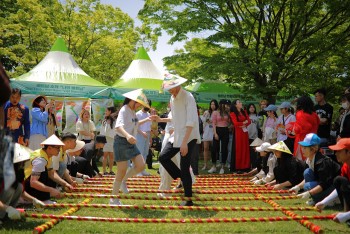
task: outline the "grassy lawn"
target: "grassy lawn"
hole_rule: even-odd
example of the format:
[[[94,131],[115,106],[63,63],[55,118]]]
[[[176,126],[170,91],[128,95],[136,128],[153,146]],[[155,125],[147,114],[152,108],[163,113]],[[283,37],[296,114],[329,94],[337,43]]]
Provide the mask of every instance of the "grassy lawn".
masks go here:
[[[60,222],[48,231],[50,233],[160,233],[164,234],[171,233],[289,233],[293,232],[304,233],[312,233],[308,229],[296,221],[264,222],[215,223],[202,223],[198,224],[188,223],[130,223],[104,222],[64,220]],[[90,208],[84,207],[71,215],[84,216],[122,218],[157,218],[176,219],[199,218],[205,219],[210,218],[249,218],[287,216],[281,211],[201,211],[179,210],[147,210],[99,208]],[[18,221],[20,222],[9,221],[3,224],[1,228],[1,233],[32,233],[35,227],[49,221],[49,219],[41,219],[27,218],[26,221]],[[222,207],[273,207],[261,200],[252,200],[250,201],[199,201],[195,202],[195,206]],[[350,228],[345,224],[338,224],[329,220],[309,220],[313,223],[321,227],[326,233],[350,233]],[[157,200],[132,200],[122,199],[123,205],[147,205],[178,206],[179,201]],[[297,199],[290,199],[288,200],[275,200],[276,203],[284,207],[307,207],[305,201]],[[338,206],[331,209],[327,209],[321,213],[314,211],[292,211],[298,215],[311,215],[309,216],[332,214],[339,211],[342,207]],[[202,194],[198,197],[254,197],[254,194]],[[47,214],[55,214],[60,215],[70,209],[68,208],[48,208],[40,213]],[[85,198],[66,198],[58,200],[58,203],[69,203],[76,204],[82,202]],[[88,204],[108,204],[108,198],[93,198]],[[155,196],[156,194],[131,193],[131,195],[136,195]],[[154,175],[157,175],[156,170],[147,170]],[[276,196],[279,194],[261,194],[264,196]],[[227,181],[232,181],[232,178],[227,177]],[[175,194],[172,196],[178,196],[181,194]],[[209,188],[203,188],[202,189],[209,190]],[[245,185],[241,185],[241,189]]]

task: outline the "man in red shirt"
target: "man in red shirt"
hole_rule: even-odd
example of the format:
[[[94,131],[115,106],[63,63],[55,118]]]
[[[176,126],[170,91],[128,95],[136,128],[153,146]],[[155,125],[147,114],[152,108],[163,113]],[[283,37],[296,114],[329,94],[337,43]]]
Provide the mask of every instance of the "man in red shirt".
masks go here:
[[[338,141],[336,145],[329,146],[330,149],[334,150],[337,158],[338,162],[343,163],[341,170],[341,175],[336,177],[334,180],[334,184],[335,190],[327,197],[320,202],[316,204],[316,208],[322,209],[331,203],[338,197],[344,208],[344,212],[338,213],[334,219],[334,221],[339,222],[350,222],[350,138],[343,138]]]

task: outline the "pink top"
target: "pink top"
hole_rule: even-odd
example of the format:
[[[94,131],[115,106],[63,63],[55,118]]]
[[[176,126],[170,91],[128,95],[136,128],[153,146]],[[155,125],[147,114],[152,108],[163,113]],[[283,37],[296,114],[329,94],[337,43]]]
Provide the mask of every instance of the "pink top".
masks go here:
[[[228,115],[224,115],[223,118],[220,114],[220,112],[216,111],[215,110],[212,114],[212,121],[213,127],[228,127],[230,123],[230,120]]]

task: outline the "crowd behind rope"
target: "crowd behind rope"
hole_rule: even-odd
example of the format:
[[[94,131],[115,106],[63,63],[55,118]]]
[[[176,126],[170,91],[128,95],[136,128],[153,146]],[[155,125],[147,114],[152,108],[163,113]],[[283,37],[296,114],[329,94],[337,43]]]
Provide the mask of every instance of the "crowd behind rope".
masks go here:
[[[203,114],[200,113],[192,95],[180,86],[186,81],[164,83],[163,88],[172,94],[166,113],[159,116],[141,89],[124,94],[125,100],[120,110],[107,106],[100,132],[97,132],[89,111],[83,109],[76,124],[76,134],[67,132],[58,137],[55,128],[57,121],[55,114],[54,101],[48,102],[45,96],[39,96],[34,99],[31,110],[20,102],[22,90],[16,89],[9,90],[6,74],[2,73],[6,85],[1,86],[8,95],[8,100],[2,99],[4,122],[1,131],[1,149],[2,159],[9,153],[13,155],[12,145],[16,142],[33,150],[29,158],[14,163],[16,179],[10,186],[6,186],[5,178],[1,175],[0,208],[0,218],[20,219],[20,214],[15,208],[18,203],[33,203],[36,207],[54,203],[60,198],[63,191],[72,191],[79,184],[92,177],[99,177],[109,175],[115,176],[113,184],[112,194],[129,193],[126,180],[133,176],[150,176],[145,167],[152,168],[152,156],[158,151],[160,164],[159,172],[161,179],[158,196],[163,197],[170,196],[161,191],[171,189],[172,180],[180,178],[177,188],[183,188],[185,197],[192,197],[192,185],[201,170],[211,174],[244,173],[251,177],[251,184],[265,185],[275,190],[288,189],[295,193],[309,205],[315,206],[320,209],[340,203],[344,210],[336,215],[335,222],[349,222],[350,218],[350,94],[348,89],[342,94],[340,116],[333,122],[333,108],[326,100],[326,89],[316,89],[314,102],[309,96],[301,96],[292,103],[284,102],[277,106],[264,100],[260,101],[258,108],[251,102],[245,107],[241,100],[211,100]],[[115,205],[123,204],[119,199],[110,199],[109,203]],[[198,162],[201,154],[204,156],[203,167],[199,168]],[[98,169],[97,160],[102,157],[102,173]],[[181,206],[194,206],[192,201],[184,201]]]

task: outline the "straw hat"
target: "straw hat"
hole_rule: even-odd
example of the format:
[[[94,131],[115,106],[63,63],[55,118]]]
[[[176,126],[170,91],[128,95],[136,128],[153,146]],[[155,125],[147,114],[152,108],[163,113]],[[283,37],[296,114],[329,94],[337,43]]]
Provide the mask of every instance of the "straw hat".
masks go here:
[[[65,144],[54,134],[52,135],[44,141],[40,143],[42,144],[40,145],[53,145],[64,146]]]
[[[74,149],[69,149],[65,151],[69,153],[72,152],[76,152],[80,150],[85,146],[85,142],[84,141],[76,140],[76,145]]]
[[[270,150],[275,150],[283,152],[290,154],[292,154],[288,147],[287,146],[283,141],[280,141],[276,143],[269,147]]]
[[[249,145],[253,147],[262,146],[260,145],[264,142],[259,138],[257,138]]]
[[[28,160],[30,159],[30,155],[33,151],[29,148],[15,142],[14,153],[13,163],[17,163]]]
[[[150,108],[149,103],[148,105],[148,100],[146,96],[143,92],[143,89],[137,89],[123,94],[123,96],[141,104],[142,105],[148,108]]]
[[[176,75],[169,74],[165,74],[164,79],[162,85],[162,89],[165,90],[169,90],[178,86],[186,82],[188,80],[186,79]]]

